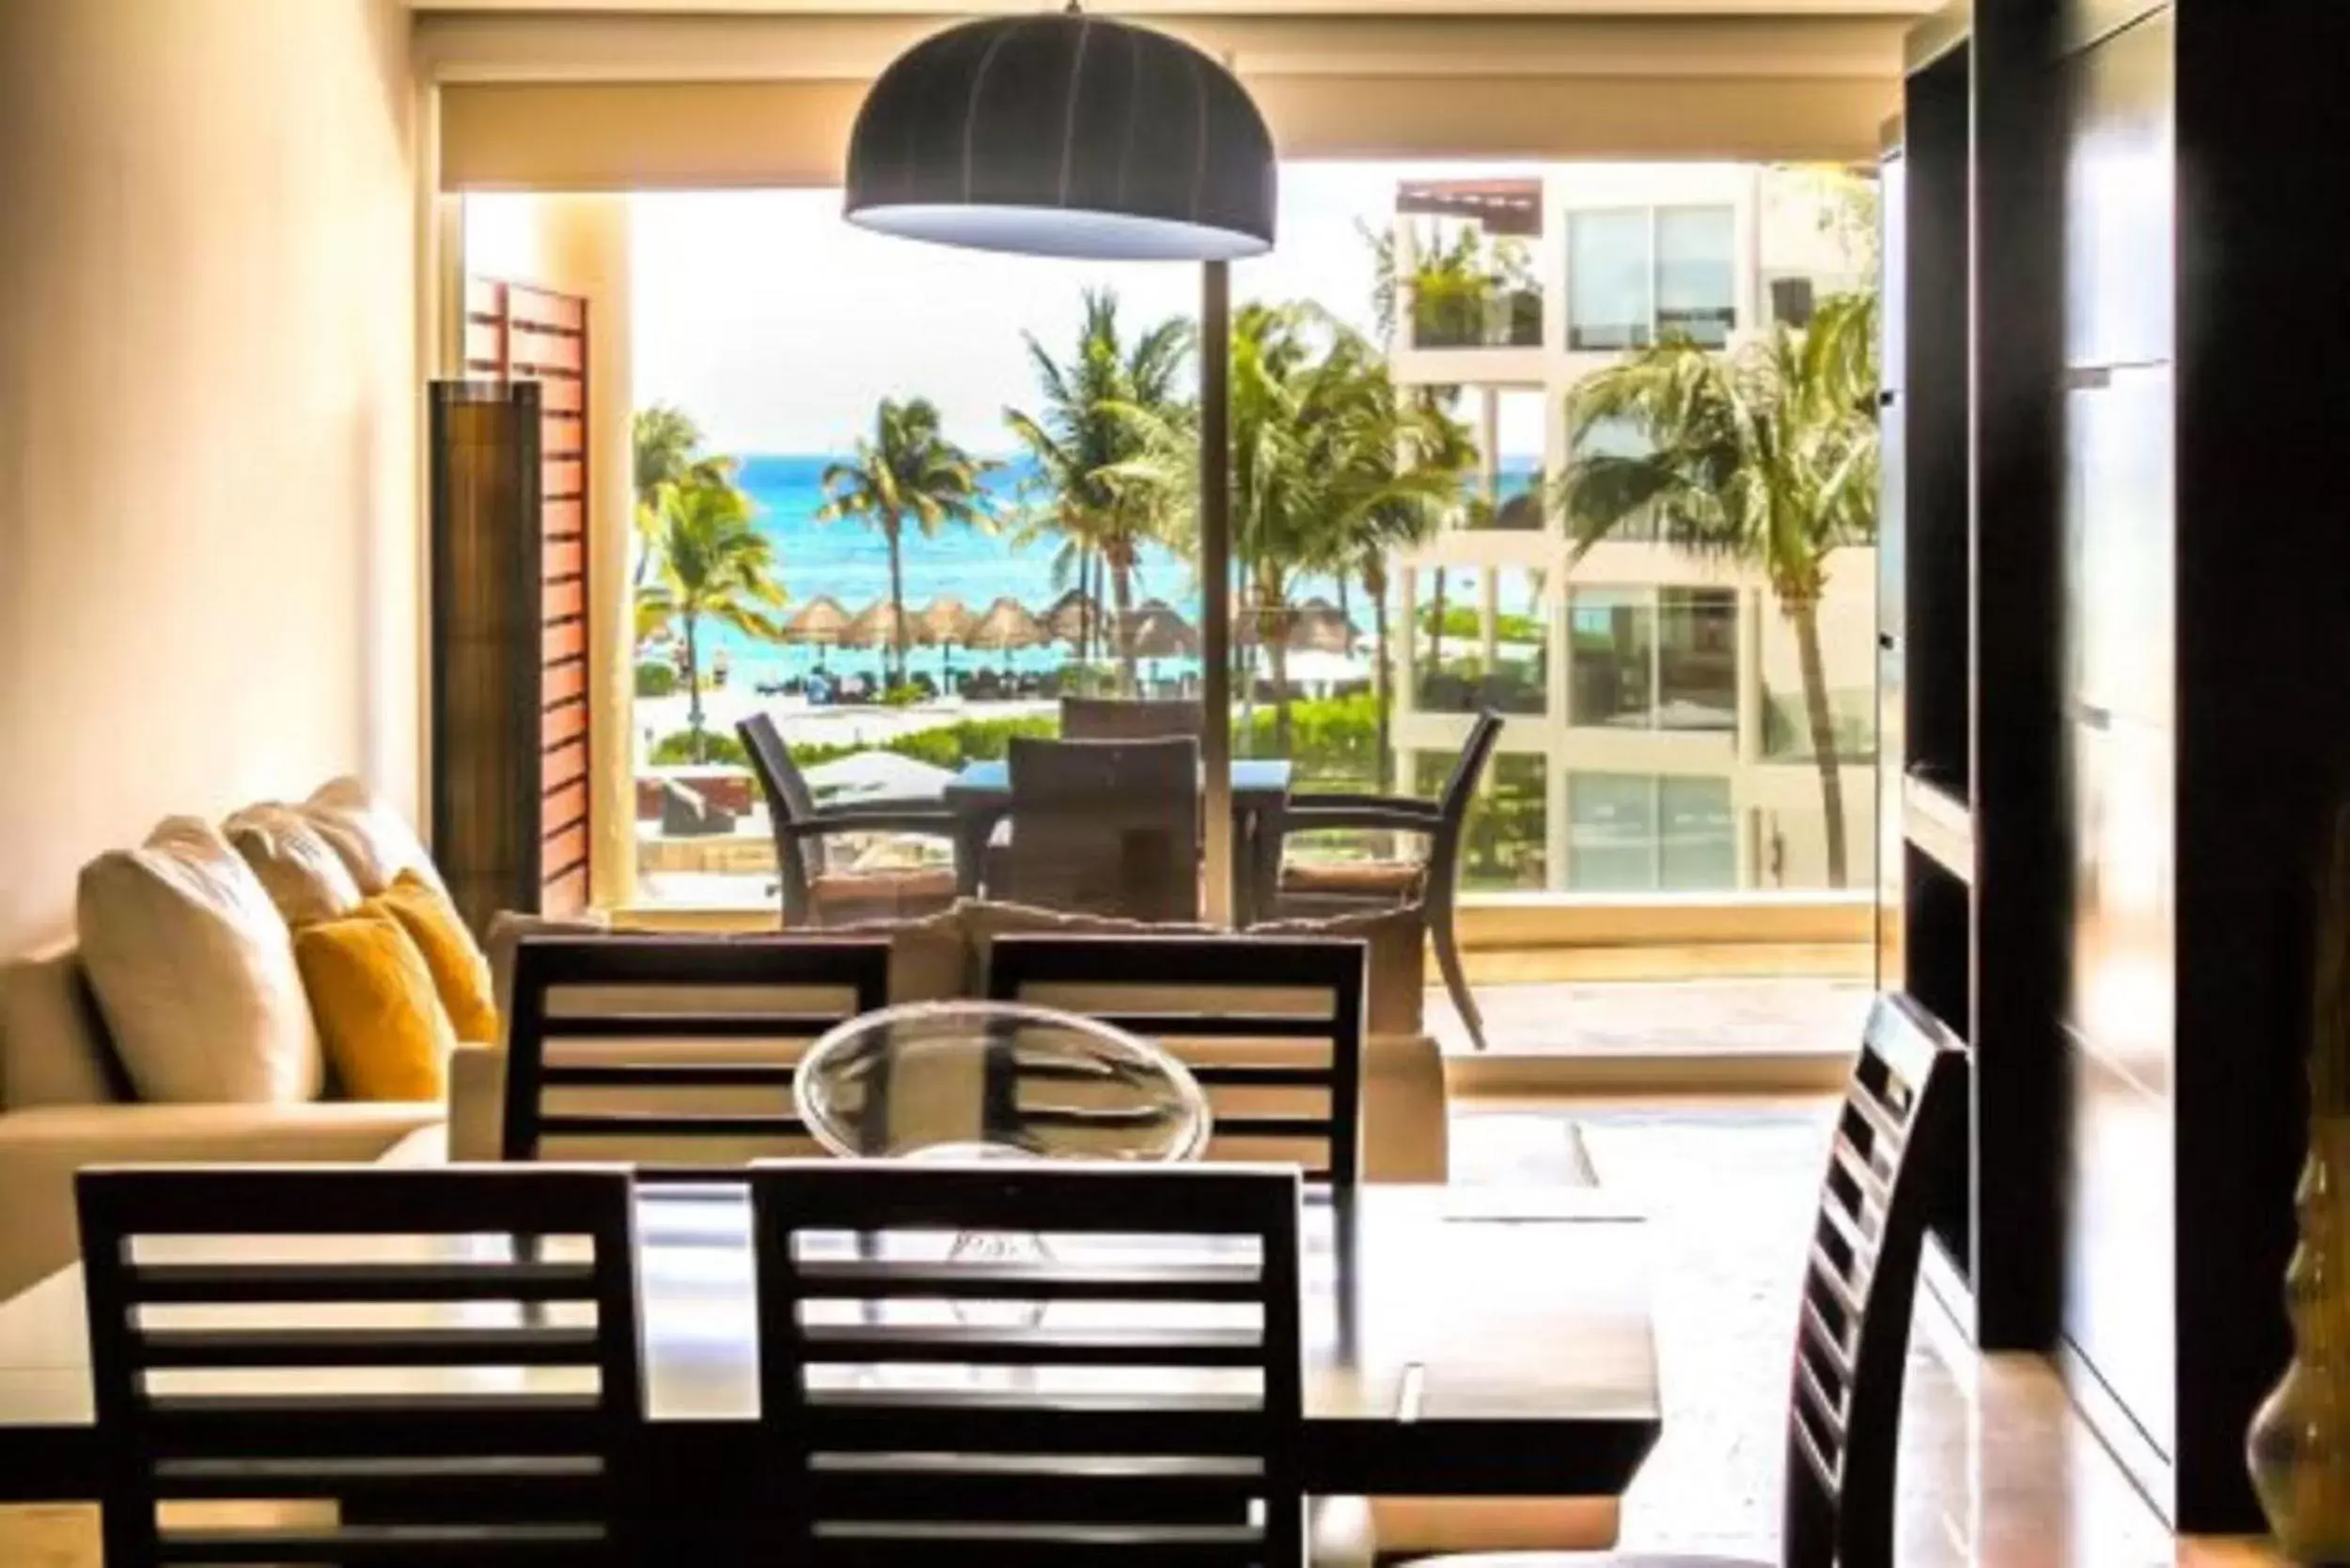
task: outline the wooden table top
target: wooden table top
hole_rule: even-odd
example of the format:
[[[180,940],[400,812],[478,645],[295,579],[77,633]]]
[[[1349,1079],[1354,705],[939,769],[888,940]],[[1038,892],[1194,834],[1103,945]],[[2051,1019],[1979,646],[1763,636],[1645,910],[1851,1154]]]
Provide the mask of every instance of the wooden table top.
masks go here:
[[[1632,1478],[1661,1429],[1642,1221],[1605,1195],[1588,1189],[1369,1185],[1351,1205],[1310,1197],[1303,1221],[1308,1475],[1315,1491],[1363,1493],[1617,1495]],[[726,1430],[753,1432],[759,1406],[747,1195],[739,1186],[648,1187],[638,1200],[650,1430],[695,1434],[705,1444]],[[95,1446],[81,1274],[77,1264],[0,1306],[0,1501],[90,1497]],[[418,1385],[467,1374],[420,1371]]]
[[[1234,759],[1230,765],[1234,796],[1286,796],[1293,776],[1293,763],[1288,759]],[[945,798],[951,806],[957,799],[1009,795],[1008,763],[1000,759],[970,761],[943,787]]]

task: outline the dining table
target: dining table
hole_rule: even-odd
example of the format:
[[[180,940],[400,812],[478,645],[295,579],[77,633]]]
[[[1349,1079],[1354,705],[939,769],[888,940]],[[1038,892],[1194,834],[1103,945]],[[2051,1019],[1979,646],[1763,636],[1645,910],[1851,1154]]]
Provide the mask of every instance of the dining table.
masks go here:
[[[1289,799],[1294,768],[1289,759],[1235,759],[1230,762],[1234,914],[1236,927],[1251,923],[1250,897],[1259,879],[1255,861],[1266,841],[1277,845],[1277,836],[1260,833],[1260,826],[1277,815]],[[995,826],[1010,810],[1011,799],[1008,761],[995,759],[969,761],[941,788],[942,802],[956,817],[956,859],[959,897],[972,898],[979,895],[986,849]]]
[[[1548,1186],[1398,1184],[1308,1190],[1301,1225],[1305,1405],[1304,1483],[1313,1495],[1429,1497],[1619,1497],[1661,1434],[1642,1217],[1600,1189]],[[645,1185],[635,1198],[644,1364],[642,1450],[665,1543],[681,1561],[734,1562],[759,1532],[744,1526],[772,1505],[777,1462],[760,1426],[750,1209],[744,1183]],[[93,1500],[101,1491],[82,1276],[76,1263],[0,1305],[0,1502]],[[382,1238],[384,1249],[452,1246],[418,1238]]]

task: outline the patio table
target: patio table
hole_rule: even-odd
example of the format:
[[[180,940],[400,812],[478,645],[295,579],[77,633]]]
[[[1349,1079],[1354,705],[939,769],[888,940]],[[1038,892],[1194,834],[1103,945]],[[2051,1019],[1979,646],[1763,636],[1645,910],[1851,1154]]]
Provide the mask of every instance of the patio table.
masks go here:
[[[1292,787],[1292,764],[1288,759],[1235,759],[1230,763],[1234,821],[1233,867],[1234,926],[1243,930],[1250,923],[1258,822],[1285,806]],[[986,848],[995,825],[1010,808],[1008,763],[1001,760],[969,761],[942,790],[942,802],[958,816],[956,859],[960,896],[977,897]]]
[[[1565,1187],[1366,1186],[1351,1199],[1308,1195],[1302,1225],[1306,1395],[1305,1481],[1314,1494],[1410,1496],[1620,1496],[1661,1432],[1641,1220],[1601,1191]],[[740,1183],[646,1187],[637,1200],[646,1364],[644,1436],[664,1546],[676,1561],[737,1562],[758,1534],[744,1524],[772,1503],[776,1467],[760,1437],[748,1195]],[[0,1501],[92,1500],[100,1484],[80,1269],[73,1265],[0,1307]],[[463,1372],[418,1371],[419,1387],[442,1388]],[[386,1251],[434,1244],[384,1240]]]

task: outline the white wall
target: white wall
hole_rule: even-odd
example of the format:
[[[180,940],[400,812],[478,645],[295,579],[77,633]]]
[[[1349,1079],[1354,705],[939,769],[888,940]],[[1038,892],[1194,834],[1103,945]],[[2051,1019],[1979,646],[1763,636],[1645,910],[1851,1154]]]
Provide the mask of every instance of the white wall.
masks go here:
[[[0,7],[0,951],[66,930],[79,863],[177,810],[217,817],[250,798],[304,792],[330,774],[356,770],[413,808],[419,776],[419,516],[416,494],[415,232],[408,19],[394,0],[10,0]]]

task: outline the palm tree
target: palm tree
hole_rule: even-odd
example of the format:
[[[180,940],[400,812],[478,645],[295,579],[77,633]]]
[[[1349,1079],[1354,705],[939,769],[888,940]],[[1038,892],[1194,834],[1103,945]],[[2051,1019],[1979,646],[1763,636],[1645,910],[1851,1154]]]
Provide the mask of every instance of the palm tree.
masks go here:
[[[858,517],[879,531],[886,542],[894,621],[891,684],[903,685],[906,680],[906,626],[902,576],[902,537],[909,519],[926,538],[934,538],[948,522],[984,526],[990,520],[982,480],[995,466],[942,436],[938,413],[929,400],[915,398],[901,403],[885,398],[877,407],[872,436],[859,438],[854,462],[827,464],[821,480],[828,498],[816,515],[820,522]]]
[[[756,525],[751,499],[731,483],[697,470],[658,486],[655,516],[655,580],[636,586],[634,605],[639,642],[664,629],[675,628],[682,635],[689,699],[688,723],[695,760],[708,760],[701,698],[699,632],[704,617],[762,640],[779,640],[782,631],[771,614],[787,600],[776,576],[773,541]]]
[[[1830,884],[1843,887],[1848,874],[1842,786],[1817,619],[1832,550],[1874,542],[1878,487],[1876,301],[1856,293],[1825,300],[1801,333],[1781,325],[1769,337],[1725,357],[1681,339],[1648,348],[1580,383],[1569,396],[1569,420],[1578,436],[1603,420],[1622,419],[1642,431],[1651,449],[1636,456],[1592,450],[1574,459],[1559,481],[1558,497],[1575,541],[1575,559],[1620,527],[1654,525],[1662,541],[1692,555],[1761,572],[1768,582],[1796,638],[1811,745],[1820,775]]]
[[[641,585],[650,568],[659,524],[661,487],[683,480],[696,464],[704,436],[692,417],[674,405],[657,404],[634,412],[633,424],[634,512],[633,522],[639,544],[632,583]]]
[[[1434,388],[1398,389],[1383,361],[1373,360],[1353,386],[1348,407],[1340,415],[1343,459],[1339,471],[1348,500],[1341,516],[1343,556],[1371,605],[1375,642],[1374,673],[1377,787],[1384,793],[1392,784],[1393,672],[1387,617],[1390,557],[1432,541],[1459,494],[1461,478],[1476,465],[1477,456],[1468,427],[1451,417]]]
[[[1134,691],[1136,672],[1131,612],[1141,546],[1167,541],[1186,495],[1152,455],[1153,428],[1179,421],[1184,405],[1179,384],[1192,343],[1192,324],[1182,317],[1165,320],[1127,346],[1121,341],[1114,290],[1087,290],[1076,349],[1067,363],[1057,361],[1031,334],[1025,339],[1042,396],[1040,414],[1006,409],[1006,422],[1038,466],[1030,494],[1042,504],[1026,530],[1029,537],[1049,532],[1064,541],[1055,575],[1064,576],[1072,567],[1089,604],[1098,603],[1104,585],[1112,600],[1121,690]]]

